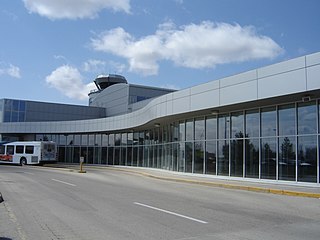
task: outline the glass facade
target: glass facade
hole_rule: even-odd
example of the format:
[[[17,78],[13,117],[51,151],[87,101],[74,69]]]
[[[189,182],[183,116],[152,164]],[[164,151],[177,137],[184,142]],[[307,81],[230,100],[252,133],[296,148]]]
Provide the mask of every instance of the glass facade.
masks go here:
[[[8,99],[4,99],[3,102],[0,107],[0,122],[23,122],[25,121],[26,111],[26,102],[22,100],[16,100]]]
[[[159,127],[137,131],[110,133],[102,133],[75,135],[37,135],[37,140],[42,139],[55,140],[59,145],[59,161],[78,163],[80,156],[85,156],[85,163],[134,166],[156,168],[191,173],[247,178],[298,182],[319,183],[319,126],[320,106],[318,101],[311,101],[247,109],[241,111],[221,113],[217,115],[199,116],[195,118],[189,118],[163,124]]]

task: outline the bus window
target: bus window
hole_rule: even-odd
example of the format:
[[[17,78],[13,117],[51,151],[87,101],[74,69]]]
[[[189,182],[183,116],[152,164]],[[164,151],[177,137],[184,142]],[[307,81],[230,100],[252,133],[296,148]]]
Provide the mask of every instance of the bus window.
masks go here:
[[[24,146],[18,145],[16,147],[16,153],[21,154],[25,153],[24,152]]]
[[[7,153],[5,154],[12,155],[14,154],[14,146],[12,145],[7,145]]]
[[[0,147],[0,154],[5,154],[5,147],[6,146],[2,145]]]
[[[33,154],[34,152],[34,146],[26,146],[25,153],[28,154]]]

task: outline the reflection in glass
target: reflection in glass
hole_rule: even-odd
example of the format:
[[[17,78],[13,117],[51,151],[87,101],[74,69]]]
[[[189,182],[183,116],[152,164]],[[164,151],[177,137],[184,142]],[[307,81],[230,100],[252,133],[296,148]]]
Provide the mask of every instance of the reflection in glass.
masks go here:
[[[279,153],[278,168],[279,180],[286,180],[295,181],[296,175],[296,164],[295,143],[295,138],[293,137],[281,137],[283,138],[279,138]]]
[[[186,142],[185,147],[185,172],[191,173],[192,172],[192,168],[193,152],[193,143],[191,142]]]
[[[194,143],[195,148],[194,165],[194,173],[201,173],[201,175],[204,171],[203,172],[204,166],[204,141],[198,141]]]
[[[206,137],[207,141],[209,139],[217,139],[217,118],[215,117],[209,117],[211,118],[206,118]]]
[[[233,176],[242,177],[243,175],[243,141],[242,139],[240,140],[232,140],[231,143],[231,164],[230,175]]]
[[[246,137],[259,137],[259,111],[257,108],[256,110],[252,110],[246,111],[245,120],[246,131],[245,133]]]
[[[184,122],[180,122],[179,125],[179,140],[181,141],[185,141],[185,124]]]
[[[209,174],[216,174],[216,141],[207,141],[206,144],[206,173]]]
[[[225,141],[219,141],[217,142],[218,146],[218,164],[217,168],[218,170],[217,174],[219,175],[223,175],[228,176],[229,174],[229,141],[223,140]]]
[[[261,178],[264,179],[276,179],[276,155],[277,151],[276,138],[265,138],[261,139]]]
[[[292,135],[296,134],[295,119],[295,106],[294,104],[291,104],[287,105],[279,106],[279,112],[278,110],[279,118],[279,136]]]
[[[230,133],[230,121],[228,113],[223,115],[219,115],[218,120],[218,138],[221,139],[229,139]]]
[[[186,123],[186,140],[194,140],[194,133],[193,120],[187,120]]]
[[[195,122],[195,140],[204,140],[205,138],[205,123],[204,119],[196,119]]]
[[[184,172],[185,170],[185,144],[181,142],[180,142],[178,146],[179,148],[178,164],[178,168],[179,172]]]
[[[317,114],[316,103],[314,102],[307,102],[305,103],[299,103],[298,106],[298,134],[313,134],[317,132]]]
[[[177,171],[178,170],[177,166],[178,168],[178,143],[173,143],[172,158],[173,158],[172,162],[173,160],[173,171]]]
[[[121,154],[120,163],[118,164],[122,165],[126,165],[127,152],[127,148],[125,147],[121,147]]]
[[[138,158],[138,147],[133,147],[132,162],[132,166],[137,166]]]
[[[298,181],[309,182],[317,182],[317,137],[315,136],[305,136],[303,137],[298,137]]]
[[[259,139],[245,139],[246,156],[245,163],[246,174],[244,175],[247,177],[255,178],[259,178]]]
[[[277,117],[276,112],[276,108],[274,107],[270,107],[266,108],[262,108],[261,111],[261,136],[276,136],[276,121]]]
[[[114,157],[113,151],[113,147],[109,147],[108,150],[108,165],[113,165],[113,155]]]
[[[243,113],[242,111],[240,112],[232,113],[231,116],[231,138],[243,138],[244,136],[243,125],[244,127],[244,120]]]

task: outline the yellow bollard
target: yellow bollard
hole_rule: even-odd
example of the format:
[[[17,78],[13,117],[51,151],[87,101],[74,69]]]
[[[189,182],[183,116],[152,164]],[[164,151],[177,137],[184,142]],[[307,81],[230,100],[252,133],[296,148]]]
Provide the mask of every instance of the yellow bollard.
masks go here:
[[[79,173],[86,173],[85,169],[84,171],[83,168],[84,157],[80,157],[80,168]]]

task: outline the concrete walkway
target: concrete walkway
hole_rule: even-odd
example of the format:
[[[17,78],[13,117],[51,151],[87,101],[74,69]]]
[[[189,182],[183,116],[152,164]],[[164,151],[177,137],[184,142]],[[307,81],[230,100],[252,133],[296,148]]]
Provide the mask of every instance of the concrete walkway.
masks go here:
[[[99,169],[109,171],[120,171],[143,176],[162,180],[209,186],[250,191],[260,192],[284,195],[316,198],[320,198],[320,185],[316,186],[314,184],[277,181],[269,181],[256,179],[238,178],[234,177],[230,178],[225,178],[218,176],[185,173],[169,171],[168,170],[144,168],[138,167],[116,166],[90,165],[84,165],[84,170],[90,173],[90,169]],[[79,165],[69,164],[50,164],[43,167],[57,168],[72,171],[79,171]]]

